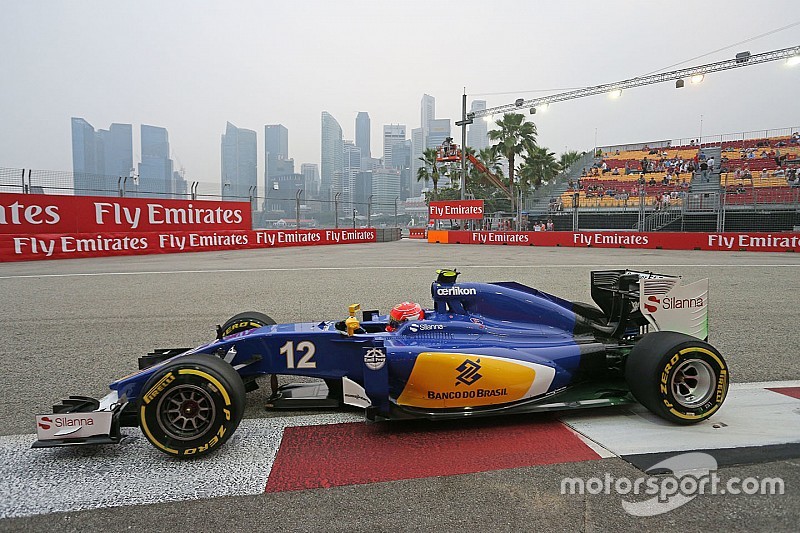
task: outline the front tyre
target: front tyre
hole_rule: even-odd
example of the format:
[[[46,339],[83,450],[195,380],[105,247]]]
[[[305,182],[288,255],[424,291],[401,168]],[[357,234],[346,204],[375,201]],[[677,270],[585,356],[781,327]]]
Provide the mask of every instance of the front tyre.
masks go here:
[[[653,332],[644,336],[636,345],[628,356],[625,369],[626,381],[635,398],[653,413],[674,423],[686,425],[696,423],[706,419],[716,412],[725,400],[729,383],[729,371],[723,357],[713,346],[692,336],[674,332]]]
[[[267,315],[256,311],[247,311],[233,316],[217,329],[217,339],[219,340],[227,336],[234,334],[268,325],[276,325],[276,321]]]
[[[165,366],[153,375],[144,386],[139,402],[139,422],[145,436],[155,447],[168,454],[180,457],[198,457],[213,452],[228,440],[238,426],[243,415],[245,403],[245,387],[238,373],[226,362],[212,355],[196,354],[180,358]]]

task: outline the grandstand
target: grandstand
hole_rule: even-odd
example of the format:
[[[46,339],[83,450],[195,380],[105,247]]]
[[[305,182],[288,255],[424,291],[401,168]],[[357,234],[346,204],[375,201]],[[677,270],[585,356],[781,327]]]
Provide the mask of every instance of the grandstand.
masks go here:
[[[729,221],[742,220],[748,209],[755,227],[771,231],[796,229],[800,223],[800,135],[795,128],[785,133],[732,140],[697,143],[693,140],[673,146],[670,141],[601,148],[565,179],[562,187],[551,194],[546,213],[534,208],[528,219],[554,218],[557,229],[575,229],[577,216],[566,211],[581,211],[581,230],[591,224],[593,229],[638,229],[643,231],[672,230],[693,230],[720,231],[726,228],[726,212],[735,216]],[[700,166],[712,158],[715,162],[704,178]]]

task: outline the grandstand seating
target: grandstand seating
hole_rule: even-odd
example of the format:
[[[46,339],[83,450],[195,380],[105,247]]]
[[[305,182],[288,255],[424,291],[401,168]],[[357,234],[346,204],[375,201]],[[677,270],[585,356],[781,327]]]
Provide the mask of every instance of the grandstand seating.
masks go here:
[[[780,167],[775,159],[777,151],[789,161],[800,161],[800,145],[791,142],[791,137],[784,136],[749,140],[727,141],[715,146],[704,145],[702,149],[721,149],[721,161],[716,162],[715,167],[723,171],[720,175],[720,186],[725,189],[729,204],[738,205],[757,203],[797,203],[800,192],[800,187],[791,187],[786,178],[774,173]],[[701,151],[701,147],[691,145],[655,149],[656,153],[650,154],[650,149],[604,152],[602,161],[606,163],[608,169],[604,174],[598,170],[596,175],[587,169],[589,176],[581,178],[579,191],[580,205],[587,207],[634,207],[639,205],[639,179],[641,175],[641,160],[645,157],[656,163],[676,159],[695,162]],[[670,205],[680,205],[683,194],[687,189],[683,182],[691,182],[692,173],[683,173],[672,177],[669,185],[662,185],[663,169],[646,176],[648,182],[644,186],[646,205],[653,206],[660,195],[670,194],[675,190],[679,198],[670,198]],[[563,208],[572,207],[574,189],[569,189],[559,197]],[[750,171],[751,179],[737,179],[734,172],[738,169]],[[769,173],[766,178],[761,178],[762,169]],[[650,184],[651,175],[656,180],[655,186]],[[616,192],[613,196],[605,193],[610,190]],[[627,199],[620,198],[620,194],[627,195]],[[613,169],[619,169],[617,174],[613,174]]]

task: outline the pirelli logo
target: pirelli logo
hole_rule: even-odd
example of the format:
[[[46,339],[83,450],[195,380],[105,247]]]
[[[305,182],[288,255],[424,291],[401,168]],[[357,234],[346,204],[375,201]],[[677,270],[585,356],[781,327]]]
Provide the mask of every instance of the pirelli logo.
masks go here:
[[[143,399],[145,404],[149,404],[153,400],[172,382],[176,379],[173,373],[169,372],[144,395]]]

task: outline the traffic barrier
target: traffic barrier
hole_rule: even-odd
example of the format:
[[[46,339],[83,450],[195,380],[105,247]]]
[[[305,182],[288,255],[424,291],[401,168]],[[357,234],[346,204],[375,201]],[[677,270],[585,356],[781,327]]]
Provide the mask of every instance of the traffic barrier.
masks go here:
[[[668,232],[589,231],[579,232],[530,232],[456,231],[432,230],[428,233],[428,243],[451,244],[472,244],[534,246],[618,248],[729,251],[794,252],[800,252],[800,233],[794,232],[779,233],[751,232],[722,232],[718,233]]]
[[[426,228],[409,228],[409,238],[414,239],[424,239],[427,237]]]

